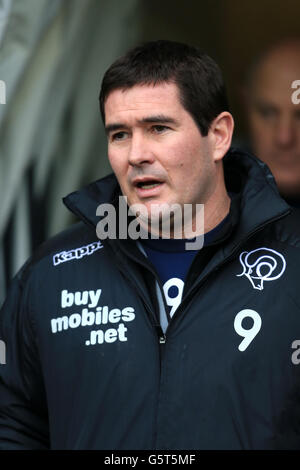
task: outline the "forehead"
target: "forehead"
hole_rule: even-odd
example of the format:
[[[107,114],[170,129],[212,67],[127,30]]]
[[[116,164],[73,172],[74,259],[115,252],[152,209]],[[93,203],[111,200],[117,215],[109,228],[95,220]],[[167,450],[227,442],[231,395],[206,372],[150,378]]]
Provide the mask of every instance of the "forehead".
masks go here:
[[[111,119],[114,119],[115,117],[133,113],[146,113],[151,111],[151,114],[161,113],[162,110],[175,113],[185,111],[180,102],[178,86],[173,83],[167,82],[155,85],[136,85],[128,89],[117,89],[112,91],[108,96],[105,103],[105,110],[106,122]]]
[[[287,106],[295,107],[291,100],[291,96],[294,90],[291,87],[292,82],[300,76],[300,47],[298,51],[278,51],[272,54],[263,61],[258,67],[254,75],[252,85],[252,95],[257,98],[263,99]]]

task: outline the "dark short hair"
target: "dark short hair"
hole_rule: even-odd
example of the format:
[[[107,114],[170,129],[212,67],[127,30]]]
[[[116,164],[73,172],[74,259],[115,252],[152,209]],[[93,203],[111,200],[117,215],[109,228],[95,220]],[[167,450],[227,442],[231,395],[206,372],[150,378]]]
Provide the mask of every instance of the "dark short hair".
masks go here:
[[[174,82],[179,89],[181,104],[192,117],[199,128],[202,135],[206,136],[212,121],[218,114],[229,109],[224,82],[220,68],[212,58],[195,47],[180,43],[166,40],[156,40],[134,48],[113,63],[104,75],[99,98],[101,115],[105,124],[104,104],[109,94],[116,89],[127,89],[140,84],[153,85],[165,82]]]

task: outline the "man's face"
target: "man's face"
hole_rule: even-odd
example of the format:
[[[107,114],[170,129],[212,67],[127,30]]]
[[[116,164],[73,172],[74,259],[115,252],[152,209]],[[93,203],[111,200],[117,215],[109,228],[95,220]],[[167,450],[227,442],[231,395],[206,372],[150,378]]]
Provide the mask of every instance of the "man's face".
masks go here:
[[[248,96],[248,120],[252,147],[255,154],[268,165],[273,173],[282,194],[286,196],[300,195],[300,104],[293,104],[291,98],[294,91],[291,87],[292,82],[300,77],[300,55],[290,58],[288,54],[277,54],[262,64],[256,74]]]
[[[110,163],[120,185],[123,195],[127,196],[129,205],[138,203],[146,206],[149,215],[153,204],[181,204],[203,204],[212,195],[215,184],[215,174],[210,134],[206,137],[202,137],[199,130],[192,117],[181,105],[177,86],[171,82],[157,85],[138,85],[126,90],[117,89],[109,94],[105,104],[106,129],[108,134],[108,154]]]

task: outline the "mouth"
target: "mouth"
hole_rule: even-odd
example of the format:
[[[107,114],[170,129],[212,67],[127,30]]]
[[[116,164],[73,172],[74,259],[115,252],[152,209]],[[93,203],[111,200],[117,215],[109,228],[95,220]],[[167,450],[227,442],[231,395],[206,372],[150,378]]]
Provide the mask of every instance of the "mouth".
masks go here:
[[[145,182],[141,182],[136,184],[137,187],[143,189],[151,189],[157,187],[163,183],[159,182],[154,182],[149,181]]]
[[[137,179],[133,181],[133,185],[136,189],[138,193],[140,196],[155,195],[157,190],[164,184],[164,182],[160,180],[153,178],[150,177],[146,178],[137,178]]]
[[[138,188],[145,189],[151,189],[160,185],[164,182],[155,178],[148,177],[146,178],[137,178],[134,180],[133,181],[133,185]]]

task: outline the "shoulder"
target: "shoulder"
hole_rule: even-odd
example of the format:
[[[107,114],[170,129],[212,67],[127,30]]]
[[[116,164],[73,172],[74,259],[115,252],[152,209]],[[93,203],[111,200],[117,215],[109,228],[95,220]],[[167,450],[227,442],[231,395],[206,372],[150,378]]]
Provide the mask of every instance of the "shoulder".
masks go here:
[[[270,230],[273,231],[274,236],[280,241],[289,245],[300,248],[300,208],[291,208],[291,213],[281,219],[270,224]]]

